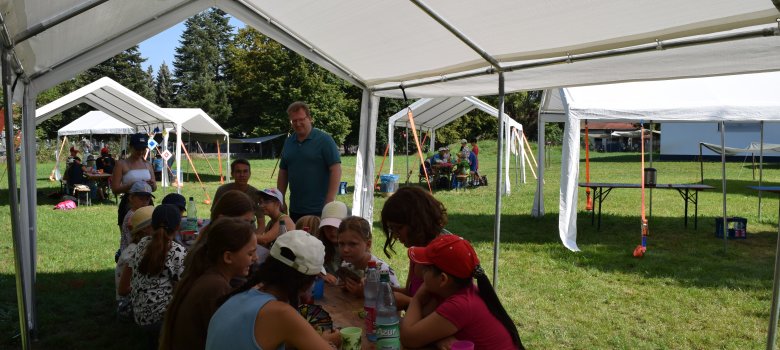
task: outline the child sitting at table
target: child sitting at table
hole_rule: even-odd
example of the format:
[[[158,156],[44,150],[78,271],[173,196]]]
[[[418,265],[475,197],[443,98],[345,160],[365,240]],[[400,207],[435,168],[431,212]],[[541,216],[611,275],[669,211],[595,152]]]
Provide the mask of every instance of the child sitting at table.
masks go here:
[[[267,222],[262,234],[257,237],[257,244],[269,248],[280,235],[279,229],[280,225],[280,221],[284,221],[286,230],[292,230],[296,225],[286,213],[284,209],[284,196],[277,188],[268,188],[258,192],[260,199],[260,206],[264,214],[270,217],[271,220]]]
[[[295,230],[303,230],[315,236],[317,236],[316,232],[320,225],[321,221],[320,217],[313,215],[305,215],[297,220],[295,226]]]
[[[425,247],[410,247],[407,254],[411,260],[422,267],[424,284],[414,296],[400,325],[401,342],[406,347],[417,348],[436,342],[439,348],[449,348],[450,343],[456,340],[467,340],[474,343],[474,349],[524,349],[514,323],[503,307],[479,262],[476,252],[468,241],[456,235],[444,235],[436,238]],[[477,280],[478,286],[474,285],[472,277]]]
[[[391,285],[396,288],[400,288],[400,285],[394,272],[387,263],[378,258],[371,253],[371,245],[372,239],[371,226],[366,219],[356,216],[350,216],[341,221],[338,231],[338,244],[340,253],[342,260],[341,269],[346,269],[355,273],[356,276],[364,276],[364,272],[368,265],[368,261],[375,261],[378,271],[387,271],[389,275]],[[343,286],[344,290],[357,296],[363,296],[363,279],[357,280],[349,278],[342,278]]]
[[[126,295],[124,296],[119,295],[120,285],[122,274],[130,259],[134,253],[138,242],[143,238],[150,235],[153,231],[151,225],[151,219],[154,208],[153,206],[145,206],[135,211],[130,219],[130,227],[131,241],[127,248],[122,251],[117,261],[115,269],[115,275],[117,306],[117,310],[118,318],[123,321],[132,321],[132,306],[130,297]],[[126,282],[129,286],[129,274],[126,278]]]
[[[336,272],[339,268],[341,264],[341,259],[338,247],[338,229],[342,220],[348,216],[348,210],[345,203],[337,201],[326,203],[322,211],[321,218],[321,222],[316,236],[322,241],[325,248],[325,260],[324,265],[327,273],[324,277],[325,281],[331,284],[337,284],[338,280],[336,276]]]

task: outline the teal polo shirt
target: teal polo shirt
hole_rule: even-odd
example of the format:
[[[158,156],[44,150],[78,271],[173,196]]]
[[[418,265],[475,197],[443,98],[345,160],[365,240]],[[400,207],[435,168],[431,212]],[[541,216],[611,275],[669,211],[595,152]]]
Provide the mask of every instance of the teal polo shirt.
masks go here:
[[[295,133],[291,134],[285,141],[280,163],[280,169],[286,170],[288,175],[288,186],[290,195],[289,204],[289,212],[303,214],[320,213],[325,203],[330,177],[330,166],[341,162],[337,145],[331,136],[314,127],[307,138],[299,142]]]

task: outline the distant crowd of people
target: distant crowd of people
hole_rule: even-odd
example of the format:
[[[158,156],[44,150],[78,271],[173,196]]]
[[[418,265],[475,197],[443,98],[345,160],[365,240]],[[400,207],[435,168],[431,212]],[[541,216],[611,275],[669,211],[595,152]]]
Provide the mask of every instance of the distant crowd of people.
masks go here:
[[[446,231],[447,217],[445,206],[429,193],[417,187],[403,187],[387,199],[380,216],[384,238],[383,251],[389,258],[397,241],[407,249],[409,264],[407,276],[397,276],[389,264],[372,252],[372,223],[363,218],[351,215],[346,203],[335,200],[341,176],[341,159],[333,137],[315,127],[308,105],[296,101],[286,110],[294,132],[285,140],[276,188],[257,189],[251,185],[251,164],[245,159],[235,159],[230,166],[233,182],[220,186],[215,193],[208,223],[199,230],[193,244],[179,241],[187,207],[185,198],[175,193],[168,194],[154,207],[157,169],[143,158],[148,135],[133,134],[128,158],[115,163],[111,184],[112,191],[123,195],[116,215],[120,234],[116,260],[117,313],[120,319],[132,322],[145,331],[149,349],[278,349],[287,346],[299,349],[338,349],[339,331],[319,333],[298,313],[297,306],[307,299],[316,278],[337,286],[353,298],[363,298],[364,272],[370,262],[388,274],[399,307],[407,311],[400,325],[400,338],[404,347],[413,348],[431,345],[446,350],[455,340],[471,340],[477,349],[523,349],[516,326],[502,306],[480,264],[476,252],[467,240]],[[352,271],[357,278],[345,278],[341,270]]]

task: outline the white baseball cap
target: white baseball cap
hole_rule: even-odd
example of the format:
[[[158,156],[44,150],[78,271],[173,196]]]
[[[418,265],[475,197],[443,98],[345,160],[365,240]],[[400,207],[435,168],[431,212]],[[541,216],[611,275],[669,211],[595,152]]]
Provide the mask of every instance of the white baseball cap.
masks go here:
[[[278,189],[274,188],[265,188],[267,189],[257,191],[259,194],[269,196],[278,200],[280,204],[284,204],[284,197],[283,195]]]
[[[342,202],[338,201],[335,201],[328,203],[324,206],[321,217],[320,228],[324,226],[333,226],[338,228],[342,220],[348,216],[348,210],[346,204]]]
[[[324,266],[325,248],[322,242],[317,238],[302,230],[293,230],[280,235],[273,244],[270,250],[270,255],[274,258],[302,273],[308,275],[317,275],[326,273]],[[281,254],[281,248],[287,248],[291,250],[295,256],[294,260],[291,260]]]

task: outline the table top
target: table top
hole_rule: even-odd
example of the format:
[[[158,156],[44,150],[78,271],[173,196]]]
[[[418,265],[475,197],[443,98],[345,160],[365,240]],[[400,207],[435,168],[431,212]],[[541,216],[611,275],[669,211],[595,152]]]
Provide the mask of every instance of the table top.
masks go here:
[[[645,188],[651,189],[655,188],[660,189],[684,189],[703,190],[714,189],[714,187],[709,185],[699,184],[657,184],[654,186],[645,186]],[[579,185],[581,187],[588,187],[592,188],[597,187],[625,188],[642,188],[641,184],[637,183],[607,183],[585,182],[580,182]]]
[[[360,316],[363,309],[363,299],[343,292],[340,287],[325,282],[324,291],[324,297],[318,300],[314,300],[315,304],[322,305],[325,310],[330,314],[334,328],[355,327],[359,327],[365,331],[365,320]],[[374,344],[367,340],[363,333],[361,349],[375,349]]]
[[[87,172],[83,174],[89,179],[96,180],[107,179],[113,175],[109,173],[97,173]]]
[[[747,186],[747,188],[748,188],[761,191],[777,193],[780,193],[780,186]]]

